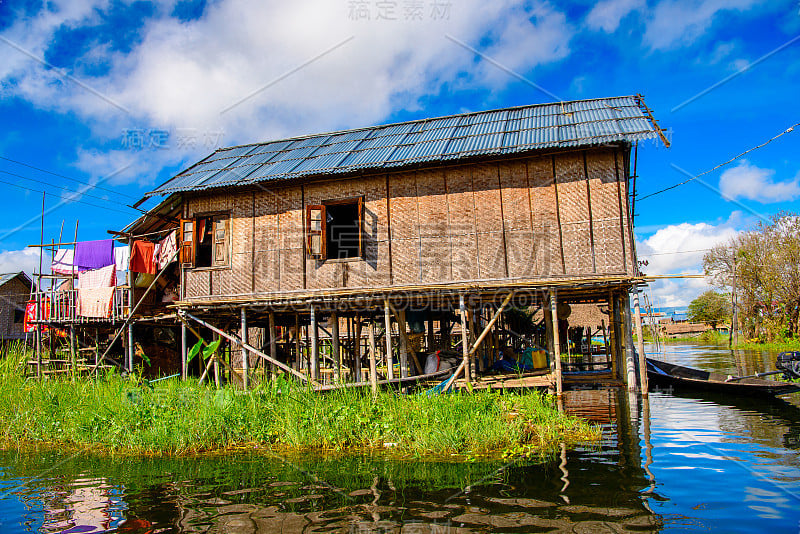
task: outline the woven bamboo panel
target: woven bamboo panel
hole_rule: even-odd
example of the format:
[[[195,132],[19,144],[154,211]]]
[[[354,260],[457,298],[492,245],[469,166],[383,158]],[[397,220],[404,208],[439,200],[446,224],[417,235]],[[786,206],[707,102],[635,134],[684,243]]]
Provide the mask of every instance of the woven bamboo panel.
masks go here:
[[[615,153],[619,193],[618,195],[622,213],[622,219],[621,223],[626,254],[627,274],[634,274],[634,269],[635,261],[628,217],[629,213],[628,190],[625,174],[625,162],[626,152],[617,150]]]
[[[447,192],[446,193],[444,171],[440,170],[420,171],[416,173],[416,181],[418,204],[419,232],[421,236],[447,238],[448,215]]]
[[[280,278],[279,287],[281,291],[290,291],[303,289],[303,272],[304,248],[293,248],[291,249],[280,249]]]
[[[416,181],[413,173],[405,173],[392,176],[389,181],[390,208],[392,240],[414,238],[418,237],[418,212],[416,186]]]
[[[278,240],[278,197],[271,192],[258,190],[255,194],[254,203],[254,210],[255,216],[254,225],[255,229],[254,244],[256,251],[262,251],[271,249],[275,247]]]
[[[436,283],[447,282],[451,280],[451,254],[449,241],[440,237],[422,237],[420,254],[421,258],[420,263],[420,281],[423,283]]]
[[[475,233],[453,233],[450,240],[451,250],[450,265],[451,263],[451,276],[454,281],[473,280],[479,278],[478,265],[478,252],[477,237]]]
[[[187,298],[207,296],[211,295],[210,286],[210,276],[209,271],[188,271],[186,274],[186,286],[184,290]]]
[[[231,292],[234,294],[250,293],[252,289],[253,275],[252,263],[253,261],[253,253],[249,251],[242,253],[233,253],[231,257],[232,276],[231,285]]]
[[[277,191],[279,215],[278,219],[279,237],[278,247],[282,249],[304,248],[304,217],[303,210],[302,193],[299,187],[282,189]],[[299,263],[293,267],[298,270],[302,270],[302,265]]]
[[[590,226],[589,202],[583,164],[582,153],[560,155],[555,157],[556,180],[558,193],[559,213],[562,231],[563,246],[565,266],[567,274],[590,274],[594,272]]]
[[[478,232],[502,231],[503,225],[501,202],[499,187],[498,165],[490,165],[482,164],[473,166],[473,181],[476,222]]]
[[[501,232],[477,233],[478,247],[478,257],[479,279],[485,279],[506,278],[505,255],[503,235]]]
[[[392,239],[392,261],[393,285],[403,285],[419,283],[420,275],[419,257],[420,251],[419,252],[420,243],[419,238],[409,238],[405,239]]]
[[[625,271],[623,239],[620,224],[619,203],[613,152],[609,150],[598,150],[587,153],[587,163],[592,211],[592,220],[595,242],[595,256],[597,272],[602,273],[619,273]]]
[[[321,262],[317,260],[306,257],[306,284],[308,289],[322,289],[339,287],[339,283],[336,274],[335,264],[332,262]]]
[[[537,273],[545,275],[563,274],[561,238],[558,223],[556,186],[553,177],[553,166],[551,157],[530,159],[527,164],[530,189],[530,208],[533,221],[535,268]]]
[[[210,271],[211,275],[211,294],[216,296],[225,295],[229,295],[232,293],[233,279],[233,271],[230,269],[215,269]]]
[[[260,293],[276,291],[279,289],[280,265],[280,256],[278,250],[262,250],[255,253],[253,269],[254,271],[254,288],[256,293]]]
[[[388,241],[368,242],[366,249],[366,261],[364,267],[365,285],[372,287],[385,287],[391,284],[389,268],[389,245]]]
[[[371,236],[374,240],[383,241],[388,240],[388,224],[386,190],[386,176],[378,176],[363,179],[360,184],[363,189],[364,199],[364,217],[363,230],[367,236]]]
[[[510,278],[533,277],[538,276],[535,253],[534,240],[534,235],[532,230],[517,230],[515,231],[506,231],[505,237],[509,275]]]
[[[342,270],[341,277],[342,287],[349,287],[353,288],[366,286],[366,273],[365,271],[366,265],[364,261],[352,261],[350,262],[344,262],[340,263]]]
[[[505,232],[526,230],[530,231],[532,222],[530,208],[530,190],[527,175],[527,167],[524,162],[500,163],[499,168],[504,225]]]

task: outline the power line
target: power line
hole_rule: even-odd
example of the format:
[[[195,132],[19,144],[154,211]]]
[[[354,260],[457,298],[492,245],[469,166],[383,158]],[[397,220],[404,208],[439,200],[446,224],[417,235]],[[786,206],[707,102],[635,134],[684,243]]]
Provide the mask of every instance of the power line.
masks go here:
[[[650,194],[638,198],[639,201],[673,189],[690,182],[702,176],[710,173],[728,164],[753,151],[763,147],[782,136],[793,131],[796,127],[800,126],[800,123],[795,123],[784,131],[776,135],[760,145],[753,147],[714,167],[704,172],[686,180]]]
[[[113,189],[106,188],[73,178],[68,176],[44,169],[10,158],[4,156],[0,156],[0,159],[33,169],[38,171],[85,185],[89,185],[98,189],[136,200],[137,197],[123,193]]]
[[[117,209],[104,206],[100,206],[95,204],[79,200],[70,200],[69,203],[79,203],[87,205],[93,207],[106,210],[113,211],[124,214],[129,216],[132,214]],[[9,182],[0,179],[0,183],[21,189],[33,192],[40,193],[46,193],[46,191],[34,189]]]
[[[661,252],[662,253],[638,254],[641,256],[653,256],[668,255],[677,254],[690,253],[703,252],[711,250],[710,248],[704,248],[706,249],[701,249],[681,251]]]
[[[79,191],[55,184],[50,183],[45,181],[36,179],[13,173],[8,171],[0,170],[0,173],[7,174],[15,177],[34,182],[46,185],[46,186],[61,189],[68,192],[72,193],[97,199],[106,202],[114,202],[106,198]]]

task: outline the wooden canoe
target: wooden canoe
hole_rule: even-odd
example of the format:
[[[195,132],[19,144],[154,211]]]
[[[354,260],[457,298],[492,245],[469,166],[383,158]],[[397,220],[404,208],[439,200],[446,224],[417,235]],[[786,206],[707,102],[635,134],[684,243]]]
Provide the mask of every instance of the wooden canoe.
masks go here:
[[[648,379],[650,386],[683,388],[741,395],[760,396],[772,396],[796,392],[800,391],[800,384],[752,378],[747,378],[734,381],[727,381],[728,375],[700,370],[647,358]]]

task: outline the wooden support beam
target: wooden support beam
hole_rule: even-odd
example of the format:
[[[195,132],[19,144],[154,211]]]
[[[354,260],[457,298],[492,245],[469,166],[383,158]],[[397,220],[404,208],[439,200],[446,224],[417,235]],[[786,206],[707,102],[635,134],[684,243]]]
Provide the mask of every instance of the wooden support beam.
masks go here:
[[[360,316],[356,316],[355,320],[354,333],[355,342],[354,349],[354,356],[355,362],[354,362],[356,382],[362,381],[361,343],[362,329],[362,322]]]
[[[637,345],[638,353],[640,390],[643,396],[648,396],[648,382],[646,360],[646,356],[644,352],[642,323],[639,298],[639,291],[638,286],[634,286],[634,295],[633,300],[635,317],[635,323],[637,338]]]
[[[559,324],[557,313],[557,299],[555,293],[552,289],[549,293],[550,303],[550,308],[552,327],[552,332],[554,351],[556,382],[556,392],[558,397],[562,396],[563,390],[562,361],[561,360],[560,347]]]
[[[461,321],[462,355],[463,353],[462,363],[460,369],[462,366],[465,372],[466,385],[471,385],[471,377],[469,357],[470,357],[470,352],[468,348],[468,340],[467,325],[469,324],[466,309],[464,296],[462,293],[459,297],[459,309]],[[452,382],[448,383],[448,389],[452,384]]]
[[[300,324],[299,313],[295,313],[295,367],[298,371],[302,368],[301,359],[302,361],[301,355],[302,351],[301,340],[301,328]]]
[[[271,361],[272,365],[270,365],[270,376],[273,380],[277,378],[274,363],[278,361],[277,356],[277,336],[275,324],[275,314],[271,310],[268,315],[269,334],[270,338],[269,344]]]
[[[315,381],[279,361],[265,354],[254,347],[244,342],[236,336],[226,333],[218,328],[205,321],[194,316],[185,311],[180,310],[178,315],[188,318],[209,329],[237,344],[247,349],[251,352],[259,356],[270,363],[275,365],[285,371],[297,377],[305,382],[310,382],[314,385],[320,385]]]
[[[385,324],[386,346],[387,377],[390,380],[394,379],[393,360],[392,349],[391,328],[390,304],[388,299],[384,299],[384,318]]]
[[[377,351],[375,339],[374,323],[371,319],[368,328],[370,355],[369,363],[370,367],[370,379],[373,395],[373,396],[377,394]]]
[[[181,349],[180,347],[181,355],[181,376],[184,381],[188,375],[188,364],[187,360],[188,350],[187,329],[186,325],[182,324],[181,327]]]
[[[630,306],[630,300],[629,296],[626,292],[624,295],[620,295],[620,299],[622,307],[624,340],[625,344],[626,372],[626,382],[629,391],[635,391],[637,385],[634,350],[632,337],[633,331]]]
[[[333,375],[334,382],[339,382],[341,379],[340,373],[341,361],[340,340],[339,333],[339,319],[336,310],[332,311],[330,316],[331,328],[331,358],[332,356],[334,366]]]
[[[126,363],[126,367],[129,372],[133,372],[134,345],[134,339],[133,324],[132,322],[127,325],[128,335],[127,354]]]
[[[246,391],[249,389],[249,353],[243,345],[241,348],[242,354],[243,380],[243,390]],[[240,335],[242,340],[245,345],[248,341],[248,330],[246,310],[244,306],[240,309],[241,323],[241,333]]]
[[[476,340],[474,344],[464,356],[460,365],[456,371],[445,386],[444,391],[449,390],[460,372],[468,366],[470,356],[476,352],[501,315],[504,310],[514,296],[515,291],[511,291],[493,315],[489,322]],[[463,295],[460,299],[460,310],[465,310]],[[462,341],[466,334],[462,332]],[[468,377],[466,382],[469,383]],[[466,377],[470,376],[467,373]]]
[[[408,354],[411,346],[406,330],[405,313],[404,311],[398,312],[388,300],[387,301],[389,308],[396,319],[398,324],[398,328],[404,349],[401,353],[401,369],[406,368],[407,370],[407,355],[406,358],[406,362],[403,364],[403,354]],[[410,353],[418,375],[423,374],[423,369],[414,351],[410,351]],[[403,377],[403,373],[401,370],[401,377]]]
[[[318,327],[315,310],[313,304],[310,309],[310,346],[310,365],[311,363],[310,375],[313,380],[319,380],[320,375],[319,358],[319,340]]]

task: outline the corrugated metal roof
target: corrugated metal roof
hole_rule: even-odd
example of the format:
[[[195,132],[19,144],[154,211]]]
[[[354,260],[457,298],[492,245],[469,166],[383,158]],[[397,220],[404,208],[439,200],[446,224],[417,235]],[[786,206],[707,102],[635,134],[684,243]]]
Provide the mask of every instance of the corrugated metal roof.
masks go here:
[[[450,162],[473,157],[527,152],[540,149],[588,146],[620,141],[631,142],[658,137],[660,131],[638,95],[542,104],[420,120],[221,149],[164,183],[148,195],[246,185],[266,181],[320,175],[333,175],[365,170],[394,169],[409,165],[446,160]]]
[[[30,279],[25,273],[21,271],[22,272],[10,273],[0,273],[0,286],[2,286],[14,279],[21,276],[21,281],[30,287],[32,283]]]

